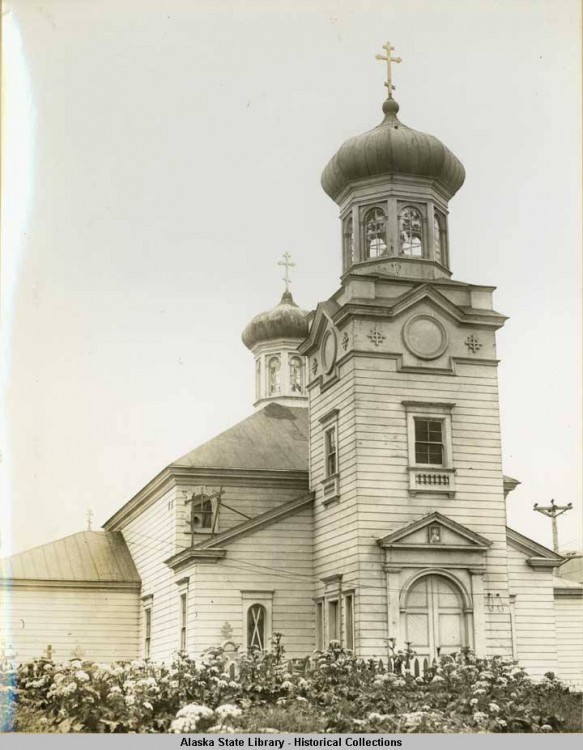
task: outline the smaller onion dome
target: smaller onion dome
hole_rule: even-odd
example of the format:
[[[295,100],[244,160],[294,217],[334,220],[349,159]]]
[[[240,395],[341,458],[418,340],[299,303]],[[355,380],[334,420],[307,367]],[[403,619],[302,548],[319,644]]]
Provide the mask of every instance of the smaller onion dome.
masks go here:
[[[255,345],[261,342],[279,339],[305,339],[308,334],[309,326],[306,318],[308,311],[303,310],[296,305],[290,292],[284,291],[280,303],[273,309],[256,315],[245,328],[242,334],[242,341],[248,349],[252,350]]]
[[[335,201],[347,185],[355,180],[392,174],[401,174],[433,178],[439,181],[451,198],[462,185],[465,178],[465,170],[458,158],[435,136],[417,131],[403,124],[398,118],[399,104],[390,97],[383,103],[384,120],[373,129],[349,139],[343,143],[324,169],[321,180],[323,189]]]

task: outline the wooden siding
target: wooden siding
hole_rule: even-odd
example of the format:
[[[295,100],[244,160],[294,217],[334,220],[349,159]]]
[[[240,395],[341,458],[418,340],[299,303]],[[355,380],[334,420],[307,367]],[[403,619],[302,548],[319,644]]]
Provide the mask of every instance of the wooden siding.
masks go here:
[[[526,563],[528,555],[508,545],[508,562],[510,590],[515,597],[514,613],[515,641],[519,663],[534,677],[539,677],[550,671],[557,672],[557,639],[553,588],[554,578],[552,569],[534,569]]]
[[[322,596],[326,589],[319,579],[332,574],[342,574],[342,588],[356,588],[355,625],[358,651],[363,656],[382,655],[386,649],[387,627],[386,584],[382,553],[376,544],[377,539],[436,510],[494,542],[486,555],[487,570],[484,576],[484,594],[490,594],[501,602],[501,607],[485,613],[485,640],[487,653],[511,654],[511,645],[504,499],[496,366],[456,363],[456,374],[401,372],[395,358],[358,354],[341,365],[339,381],[324,391],[312,389],[310,402],[311,486],[316,493],[315,514],[315,596]],[[409,495],[407,417],[402,401],[455,402],[452,414],[452,441],[453,465],[456,470],[456,497],[431,494]],[[325,507],[320,483],[324,480],[323,425],[318,420],[332,409],[338,409],[338,433],[340,502]]]
[[[577,689],[583,690],[583,597],[565,596],[556,595],[555,600],[556,632],[558,659],[558,668],[557,673],[560,678]]]
[[[272,591],[272,632],[282,632],[287,656],[291,658],[305,656],[315,648],[314,604],[312,590],[313,573],[312,508],[310,507],[273,525],[228,545],[226,559],[214,564],[199,564],[191,569],[195,571],[195,583],[190,589],[188,642],[190,655],[197,656],[206,649],[224,642],[223,628],[227,622],[232,629],[232,638],[235,643],[244,645],[242,591]]]
[[[96,589],[45,587],[40,586],[4,589],[0,593],[0,631],[5,635],[6,645],[15,650],[15,658],[19,663],[40,657],[50,644],[53,658],[58,662],[77,657],[104,662],[133,659],[139,655],[138,632],[139,592]]]
[[[120,528],[127,546],[134,561],[142,582],[141,597],[151,596],[152,618],[151,644],[150,655],[153,660],[167,660],[177,648],[178,596],[174,573],[164,563],[175,551],[175,489],[171,489],[139,515]],[[140,606],[139,621],[139,632],[140,654],[144,653],[144,609]]]

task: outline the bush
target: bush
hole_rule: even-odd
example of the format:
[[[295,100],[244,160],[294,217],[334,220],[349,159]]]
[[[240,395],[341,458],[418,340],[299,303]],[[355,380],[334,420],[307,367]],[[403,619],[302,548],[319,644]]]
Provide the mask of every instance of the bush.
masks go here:
[[[581,694],[574,694],[550,673],[541,681],[532,681],[516,663],[502,658],[478,659],[469,651],[443,657],[422,675],[415,677],[407,667],[409,655],[397,660],[397,671],[388,671],[382,662],[360,660],[334,642],[326,652],[319,652],[298,665],[286,661],[280,635],[275,635],[271,652],[250,652],[239,656],[235,678],[230,675],[222,649],[208,650],[199,663],[180,655],[169,665],[140,660],[109,665],[77,660],[58,665],[43,658],[2,673],[3,730],[38,732],[352,732],[408,733],[415,732],[538,732],[581,731]]]

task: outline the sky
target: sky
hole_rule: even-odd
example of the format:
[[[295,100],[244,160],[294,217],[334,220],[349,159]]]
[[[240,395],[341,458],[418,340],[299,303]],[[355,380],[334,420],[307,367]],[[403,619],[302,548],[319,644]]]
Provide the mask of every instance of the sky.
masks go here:
[[[3,64],[2,323],[3,398],[0,555],[16,552],[86,528],[89,508],[98,527],[168,463],[252,413],[254,362],[239,334],[253,315],[276,304],[284,287],[277,262],[287,250],[296,262],[291,289],[299,305],[310,310],[337,290],[341,268],[339,211],[319,185],[321,170],[343,141],[380,123],[385,68],[374,56],[389,38],[403,60],[392,72],[403,123],[438,136],[466,165],[466,183],[450,204],[449,231],[452,269],[457,280],[496,286],[495,308],[511,318],[498,334],[504,471],[522,482],[509,498],[509,525],[550,546],[550,521],[531,510],[533,504],[574,502],[574,509],[558,520],[562,550],[581,548],[581,104],[579,3],[574,0],[391,0],[360,2],[249,2],[185,0],[23,0],[5,3]]]

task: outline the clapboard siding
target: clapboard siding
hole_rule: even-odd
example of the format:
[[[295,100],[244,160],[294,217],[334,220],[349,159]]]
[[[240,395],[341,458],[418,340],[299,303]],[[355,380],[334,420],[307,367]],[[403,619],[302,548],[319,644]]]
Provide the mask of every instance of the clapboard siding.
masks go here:
[[[313,599],[313,525],[312,508],[309,507],[249,536],[234,541],[228,545],[225,559],[215,564],[197,564],[196,569],[196,583],[192,591],[191,619],[188,634],[189,652],[195,656],[223,641],[226,622],[231,627],[233,642],[245,647],[245,634],[243,630],[243,601],[241,592],[250,590],[273,591],[272,614],[272,632],[283,632],[286,654],[291,658],[304,656],[315,648],[314,604]]]
[[[580,690],[583,690],[583,597],[569,595],[565,596],[555,595],[556,634],[558,662],[558,676],[572,686]]]
[[[39,587],[15,587],[9,590],[1,590],[0,595],[4,602],[0,602],[0,632],[7,633],[6,644],[14,649],[16,661],[23,662],[40,657],[50,644],[53,660],[62,661],[77,657],[104,662],[133,659],[139,655],[138,633],[139,595],[138,591],[122,591],[66,587],[55,587],[47,588]]]
[[[554,578],[552,569],[534,569],[527,564],[527,555],[509,544],[508,549],[508,563],[510,590],[515,597],[514,612],[514,622],[517,657],[522,665],[533,677],[539,677],[550,671],[557,671],[557,642],[553,586]]]
[[[142,581],[141,597],[151,596],[152,618],[151,648],[150,655],[154,660],[167,660],[178,647],[178,595],[175,582],[175,575],[164,562],[175,552],[175,516],[176,490],[172,488],[134,518],[120,528]],[[140,620],[139,631],[141,654],[144,646],[144,613],[140,606]]]

